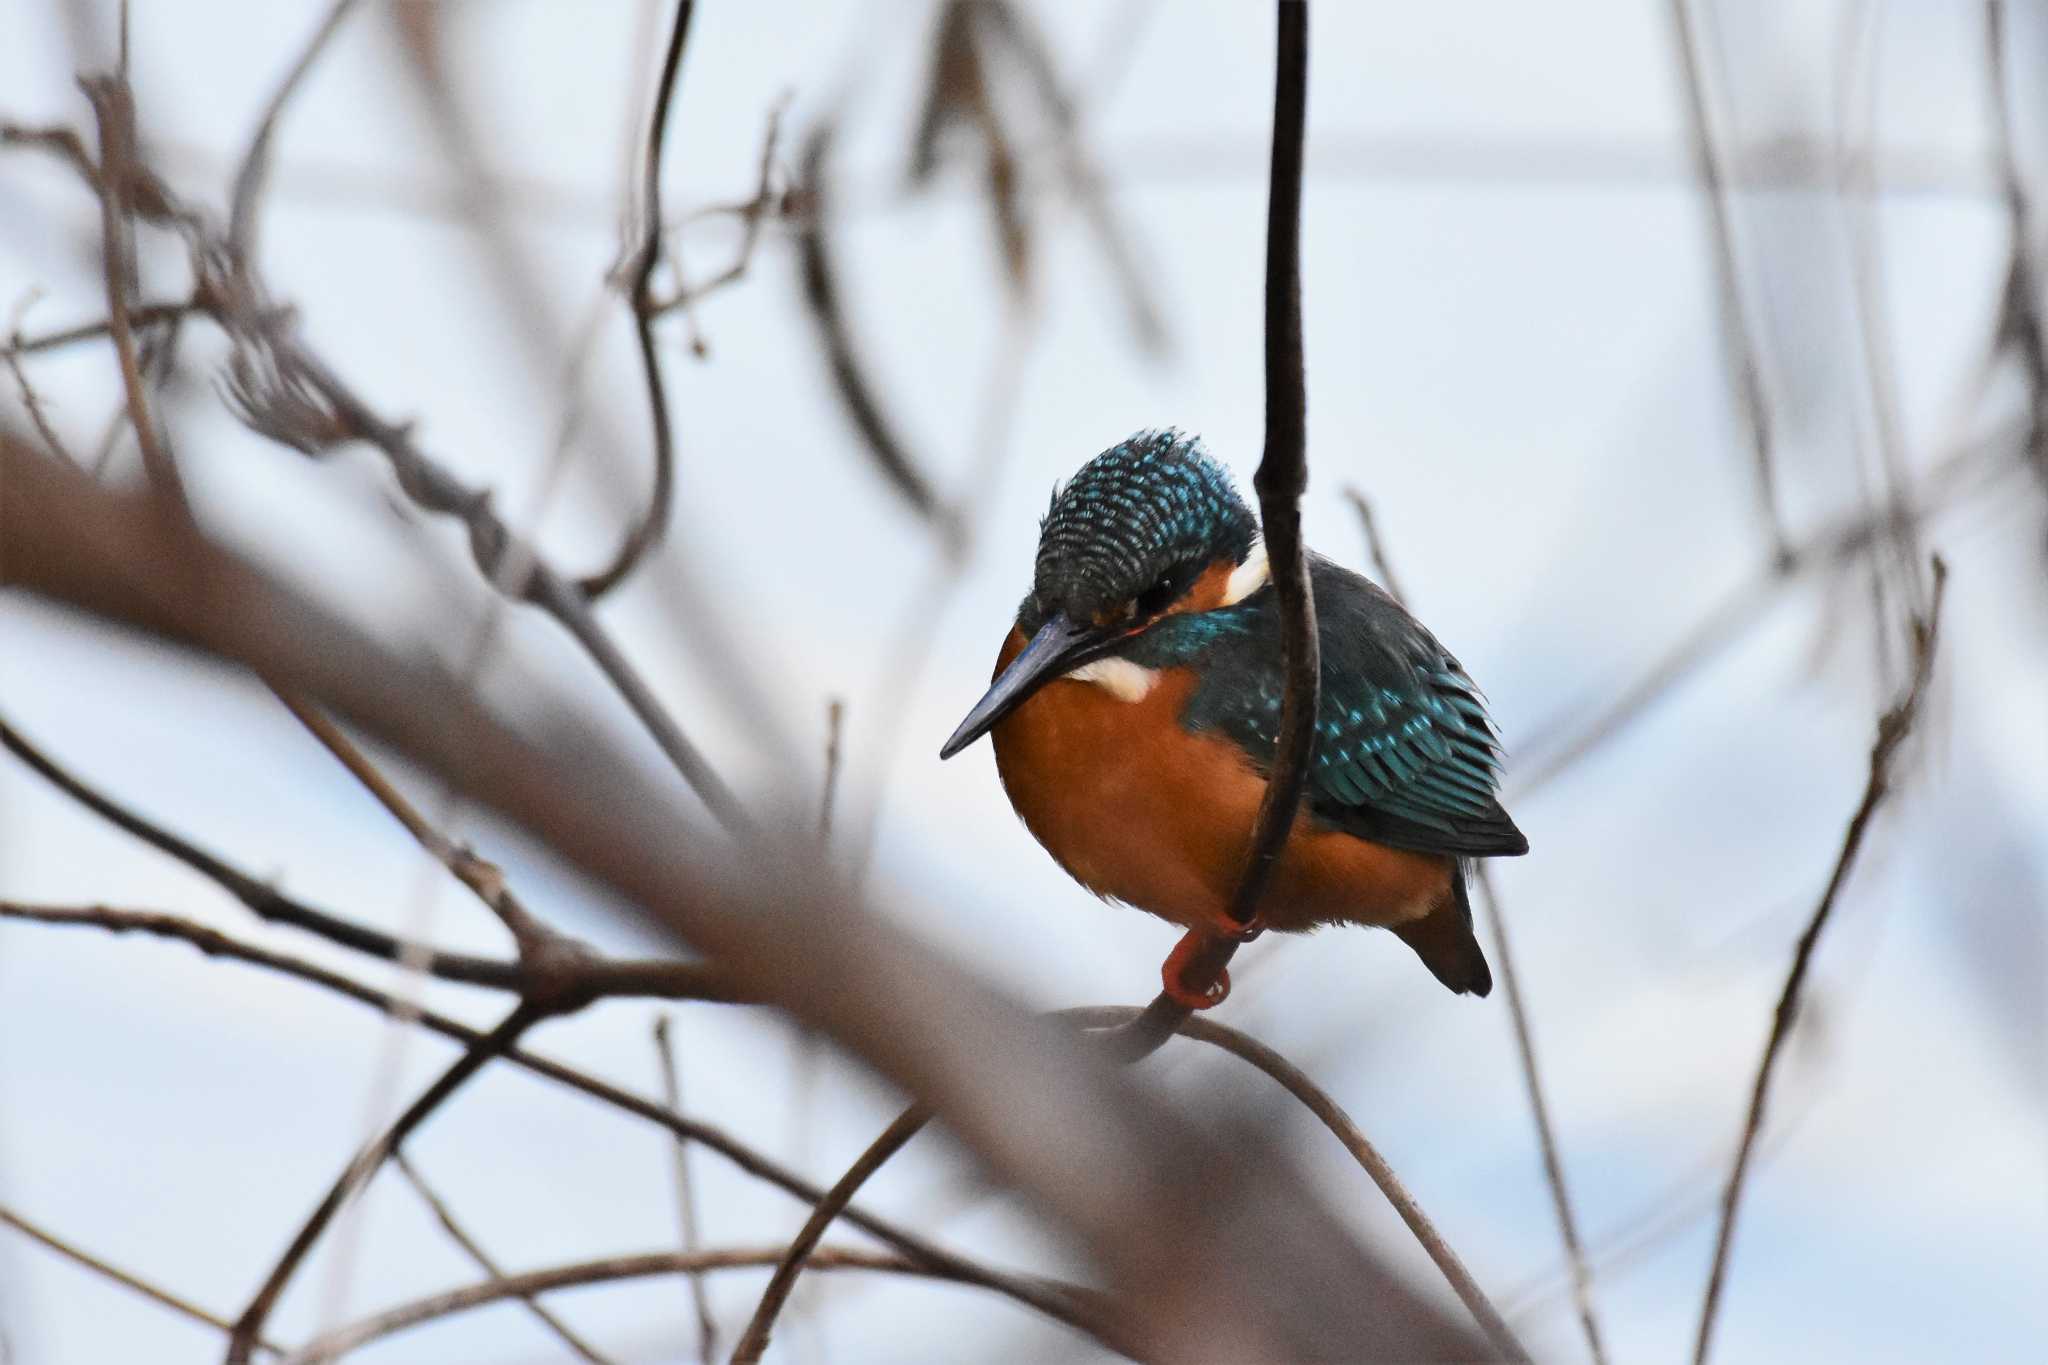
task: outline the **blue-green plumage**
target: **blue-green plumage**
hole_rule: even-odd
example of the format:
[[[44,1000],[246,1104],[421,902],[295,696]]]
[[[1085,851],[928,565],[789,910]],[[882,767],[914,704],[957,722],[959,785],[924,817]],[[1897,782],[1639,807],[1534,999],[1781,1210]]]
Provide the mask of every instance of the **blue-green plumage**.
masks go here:
[[[1333,825],[1395,847],[1472,856],[1512,855],[1527,852],[1527,842],[1497,801],[1500,745],[1475,684],[1434,637],[1378,586],[1334,563],[1313,554],[1309,560],[1322,653],[1320,700],[1310,791],[1311,811]],[[1285,685],[1275,593],[1266,587],[1235,605],[1203,613],[1169,615],[1124,643],[1116,653],[1148,668],[1190,667],[1198,681],[1181,719],[1188,729],[1220,732],[1238,745],[1262,772],[1271,765]]]
[[[1034,833],[1086,885],[1190,926],[1164,971],[1169,993],[1179,989],[1176,964],[1224,916],[1236,878],[1249,775],[1231,759],[1233,747],[1255,774],[1269,773],[1279,731],[1285,682],[1278,602],[1257,553],[1258,522],[1225,473],[1191,437],[1171,430],[1141,432],[1098,455],[1056,492],[1042,524],[1031,593],[1024,598],[996,680],[939,751],[948,758],[1015,715],[1018,725],[997,733],[999,766],[1011,735],[1004,785]],[[1465,860],[1527,852],[1527,842],[1497,800],[1501,749],[1482,697],[1454,656],[1382,589],[1337,564],[1309,556],[1321,648],[1320,696],[1304,823],[1289,839],[1275,876],[1294,876],[1290,924],[1356,922],[1387,925],[1453,991],[1485,995],[1492,978],[1471,929]],[[1132,705],[1128,742],[1069,700],[1021,711],[1049,682],[1066,677],[1103,685],[1123,704],[1146,701],[1166,672],[1174,675],[1169,705]],[[1139,789],[1129,773],[1140,754],[1152,758]],[[1128,845],[1125,816],[1144,830],[1142,848]],[[1214,1002],[1191,993],[1174,997],[1197,1008]]]

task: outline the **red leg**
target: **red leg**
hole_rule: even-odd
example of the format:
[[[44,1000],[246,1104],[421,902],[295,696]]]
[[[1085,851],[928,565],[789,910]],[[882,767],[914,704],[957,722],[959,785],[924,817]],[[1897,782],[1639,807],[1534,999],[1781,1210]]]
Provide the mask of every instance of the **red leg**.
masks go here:
[[[1178,1004],[1190,1010],[1205,1010],[1221,1003],[1229,994],[1230,984],[1227,970],[1217,970],[1213,984],[1204,989],[1199,989],[1185,978],[1216,936],[1204,929],[1190,929],[1178,942],[1162,966],[1162,979],[1165,993]]]

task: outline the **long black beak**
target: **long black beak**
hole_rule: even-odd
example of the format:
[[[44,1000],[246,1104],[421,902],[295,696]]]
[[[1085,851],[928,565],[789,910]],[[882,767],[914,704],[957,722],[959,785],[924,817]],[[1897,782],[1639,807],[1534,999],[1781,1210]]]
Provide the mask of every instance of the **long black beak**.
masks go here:
[[[949,759],[981,737],[1028,699],[1041,686],[1086,661],[1117,635],[1117,631],[1073,622],[1063,613],[1055,613],[1000,675],[940,749],[940,759]]]

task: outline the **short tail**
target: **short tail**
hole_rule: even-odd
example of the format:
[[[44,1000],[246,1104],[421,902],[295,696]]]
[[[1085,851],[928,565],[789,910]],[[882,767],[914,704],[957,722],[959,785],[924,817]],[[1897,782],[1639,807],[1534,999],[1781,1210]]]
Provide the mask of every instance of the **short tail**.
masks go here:
[[[1492,989],[1492,974],[1472,929],[1472,911],[1467,884],[1467,860],[1459,859],[1454,863],[1450,892],[1424,916],[1392,927],[1392,931],[1406,943],[1444,986],[1457,993],[1486,997]]]

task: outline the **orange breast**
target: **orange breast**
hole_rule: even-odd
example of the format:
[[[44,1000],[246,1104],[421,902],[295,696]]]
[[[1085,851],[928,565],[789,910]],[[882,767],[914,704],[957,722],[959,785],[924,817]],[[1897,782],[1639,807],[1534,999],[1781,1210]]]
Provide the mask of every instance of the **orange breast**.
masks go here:
[[[999,773],[1009,798],[1028,828],[1066,870],[1092,891],[1190,927],[1224,925],[1265,783],[1240,750],[1224,736],[1186,733],[1177,720],[1196,682],[1189,670],[1165,670],[1146,698],[1131,703],[1092,683],[1061,679],[1044,686],[991,732]],[[1389,848],[1327,828],[1305,816],[1298,817],[1261,908],[1268,925],[1296,931],[1339,921],[1389,926],[1423,915],[1450,890],[1451,859]],[[1023,649],[1026,639],[1013,629],[997,660],[998,674]]]

